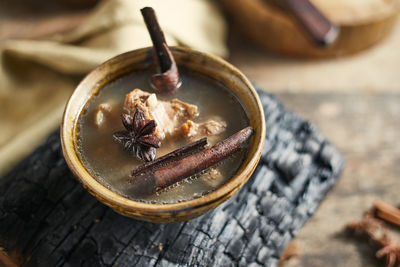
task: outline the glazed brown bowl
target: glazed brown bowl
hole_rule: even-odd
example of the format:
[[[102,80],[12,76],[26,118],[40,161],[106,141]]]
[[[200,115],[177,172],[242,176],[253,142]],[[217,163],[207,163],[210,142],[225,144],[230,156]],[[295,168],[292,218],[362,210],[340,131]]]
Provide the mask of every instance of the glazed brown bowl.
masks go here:
[[[172,47],[171,50],[179,67],[183,67],[188,71],[193,71],[222,83],[230,89],[240,100],[248,115],[249,121],[255,132],[250,141],[250,145],[247,156],[235,175],[221,187],[199,198],[174,204],[152,204],[131,200],[116,193],[104,186],[93,177],[85,167],[77,152],[77,124],[79,117],[88,101],[106,84],[119,77],[129,73],[156,69],[154,57],[153,48],[145,48],[125,53],[111,59],[98,67],[86,76],[77,87],[66,105],[61,128],[61,138],[63,153],[68,165],[84,188],[97,198],[120,214],[142,220],[161,223],[187,220],[202,215],[207,211],[216,207],[237,192],[249,178],[256,167],[260,157],[265,138],[265,123],[263,110],[258,95],[246,77],[232,65],[217,57],[205,54],[188,48],[178,47]]]

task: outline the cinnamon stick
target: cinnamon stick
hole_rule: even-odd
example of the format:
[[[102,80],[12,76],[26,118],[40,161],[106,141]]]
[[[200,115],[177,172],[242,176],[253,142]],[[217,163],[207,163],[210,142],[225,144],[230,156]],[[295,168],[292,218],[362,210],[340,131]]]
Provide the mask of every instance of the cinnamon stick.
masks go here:
[[[164,34],[158,22],[154,9],[150,7],[141,8],[141,12],[153,43],[154,49],[158,59],[159,66],[161,73],[153,75],[151,80],[154,88],[158,93],[173,93],[181,86],[181,81],[176,63],[172,54],[166,43],[165,39]]]
[[[138,195],[145,195],[153,193],[156,191],[166,187],[202,171],[216,164],[230,156],[239,149],[241,145],[249,139],[254,132],[253,127],[247,127],[224,140],[214,145],[213,147],[205,149],[162,167],[152,172],[148,172],[136,175],[129,181],[132,186],[132,193]]]
[[[207,137],[198,140],[178,149],[171,152],[163,156],[158,158],[153,161],[147,162],[138,166],[131,171],[131,176],[133,176],[149,171],[153,170],[161,166],[169,163],[174,160],[178,160],[184,157],[204,149],[207,144]]]
[[[399,209],[388,204],[380,200],[378,200],[374,202],[374,213],[375,217],[377,217],[385,221],[400,227],[400,211]]]
[[[376,253],[376,258],[386,258],[386,267],[392,267],[400,265],[400,245],[392,240],[390,236],[387,228],[383,222],[379,220],[374,218],[373,214],[369,211],[361,221],[357,221],[346,224],[346,229],[354,233],[359,236],[367,236],[370,242],[371,243],[378,247],[378,251]]]

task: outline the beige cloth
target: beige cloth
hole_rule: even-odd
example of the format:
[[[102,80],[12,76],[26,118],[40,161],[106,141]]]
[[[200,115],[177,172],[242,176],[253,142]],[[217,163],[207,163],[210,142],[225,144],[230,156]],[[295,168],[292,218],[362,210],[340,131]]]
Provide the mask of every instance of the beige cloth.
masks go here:
[[[110,58],[123,52],[151,45],[151,41],[141,16],[140,9],[145,6],[151,6],[155,8],[169,45],[183,45],[221,56],[226,56],[227,52],[225,45],[225,24],[217,9],[210,2],[199,0],[107,0],[97,6],[88,20],[82,25],[68,34],[58,35],[46,40],[20,40],[8,41],[0,45],[0,59],[2,63],[0,71],[0,176],[13,167],[15,163],[41,143],[49,133],[60,125],[62,113],[66,102],[76,85],[83,76],[98,65]]]

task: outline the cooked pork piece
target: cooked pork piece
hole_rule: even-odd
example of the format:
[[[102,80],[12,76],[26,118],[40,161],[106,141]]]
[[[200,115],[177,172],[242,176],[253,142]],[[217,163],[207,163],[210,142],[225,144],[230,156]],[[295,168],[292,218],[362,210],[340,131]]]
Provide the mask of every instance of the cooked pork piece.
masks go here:
[[[217,188],[219,186],[224,182],[224,178],[221,173],[217,168],[213,167],[212,167],[206,171],[202,176],[201,179],[204,183],[213,188]]]
[[[167,135],[171,135],[180,129],[181,125],[188,120],[195,118],[198,114],[197,110],[197,106],[186,103],[176,99],[168,101],[158,100],[156,95],[137,89],[135,89],[127,94],[125,100],[124,109],[133,114],[137,108],[141,109],[144,113],[146,120],[155,120],[157,125],[155,135],[160,139],[164,139]]]
[[[224,132],[227,126],[225,122],[221,120],[221,118],[217,117],[216,118],[208,120],[208,121],[200,123],[196,123],[190,120],[187,120],[186,123],[182,124],[181,128],[181,132],[185,137],[192,138],[199,138],[203,137],[219,135],[220,133]]]
[[[110,114],[112,109],[112,107],[110,103],[101,103],[97,108],[95,115],[95,123],[97,127],[101,127],[104,123],[106,119],[106,116]]]

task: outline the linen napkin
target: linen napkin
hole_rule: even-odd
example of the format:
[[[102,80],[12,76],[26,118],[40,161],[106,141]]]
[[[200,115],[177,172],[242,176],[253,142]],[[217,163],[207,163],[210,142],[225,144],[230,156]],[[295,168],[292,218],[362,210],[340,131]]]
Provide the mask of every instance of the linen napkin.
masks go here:
[[[86,21],[75,29],[67,33],[54,35],[48,38],[39,40],[9,40],[0,44],[0,176],[13,167],[17,161],[30,152],[45,139],[48,134],[59,126],[66,101],[81,78],[101,63],[114,56],[121,53],[143,47],[151,46],[151,41],[139,10],[145,6],[151,6],[155,9],[169,45],[182,45],[223,57],[227,55],[227,49],[225,45],[226,26],[221,14],[211,1],[199,0],[135,0],[105,0],[98,5]]]

